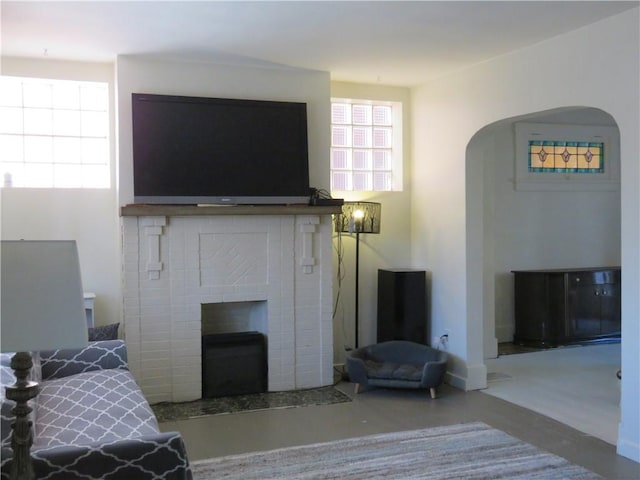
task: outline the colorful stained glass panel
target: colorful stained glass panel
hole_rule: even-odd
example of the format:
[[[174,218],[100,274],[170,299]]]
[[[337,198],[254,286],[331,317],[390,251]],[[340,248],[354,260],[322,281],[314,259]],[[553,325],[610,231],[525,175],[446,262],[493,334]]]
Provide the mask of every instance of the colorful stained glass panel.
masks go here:
[[[600,142],[577,142],[563,141],[529,140],[528,167],[529,172],[548,173],[604,173],[604,144]]]

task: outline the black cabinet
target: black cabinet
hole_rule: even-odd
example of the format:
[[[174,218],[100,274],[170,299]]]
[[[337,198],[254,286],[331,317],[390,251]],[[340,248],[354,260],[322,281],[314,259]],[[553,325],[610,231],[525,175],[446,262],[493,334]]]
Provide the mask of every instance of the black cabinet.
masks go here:
[[[621,328],[620,287],[621,277],[620,266],[593,268],[513,271],[515,280],[515,326],[514,343],[547,347],[578,343],[591,343],[614,340],[620,338]]]
[[[407,340],[423,344],[428,344],[427,298],[426,275],[425,270],[397,269],[379,269],[378,274],[378,298],[377,339],[378,343],[391,340]]]

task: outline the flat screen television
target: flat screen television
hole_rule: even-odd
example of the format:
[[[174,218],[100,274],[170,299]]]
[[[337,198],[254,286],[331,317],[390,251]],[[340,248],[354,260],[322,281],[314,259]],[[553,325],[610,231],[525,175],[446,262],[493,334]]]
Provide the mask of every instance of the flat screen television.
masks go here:
[[[139,203],[164,204],[291,204],[309,203],[309,190],[308,143],[306,103],[195,97],[132,93],[134,202]]]

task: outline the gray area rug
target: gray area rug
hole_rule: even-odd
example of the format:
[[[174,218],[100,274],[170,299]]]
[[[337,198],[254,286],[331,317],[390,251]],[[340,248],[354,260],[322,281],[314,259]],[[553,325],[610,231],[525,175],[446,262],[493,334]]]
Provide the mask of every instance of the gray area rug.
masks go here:
[[[195,480],[241,479],[245,480],[290,479],[400,479],[404,480],[419,479],[542,479],[546,480],[563,479],[601,479],[601,477],[560,457],[548,453],[479,422],[411,431],[382,434],[318,444],[280,449],[270,451],[229,456],[194,462],[192,468]]]
[[[209,415],[225,414],[279,408],[287,408],[316,405],[325,405],[352,401],[349,397],[332,386],[318,388],[279,392],[268,392],[198,400],[190,402],[176,403],[163,402],[151,406],[159,422],[163,422],[193,418]]]

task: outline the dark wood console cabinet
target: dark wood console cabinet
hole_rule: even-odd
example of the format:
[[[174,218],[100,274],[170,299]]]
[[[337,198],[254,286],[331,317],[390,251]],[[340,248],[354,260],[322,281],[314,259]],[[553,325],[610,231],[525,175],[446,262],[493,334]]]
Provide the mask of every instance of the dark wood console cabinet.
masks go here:
[[[513,271],[515,283],[515,326],[514,343],[518,344],[545,347],[553,347],[561,345],[603,342],[621,338],[621,308],[620,297],[621,271],[620,267],[591,268]]]

